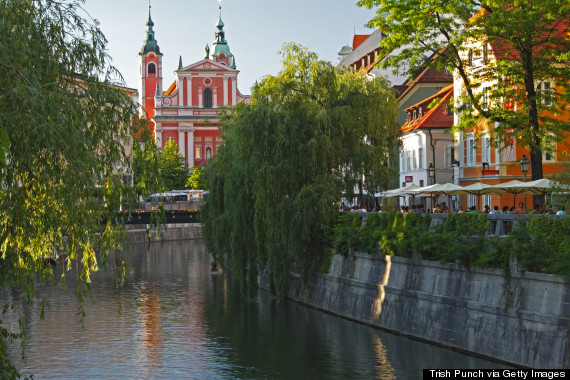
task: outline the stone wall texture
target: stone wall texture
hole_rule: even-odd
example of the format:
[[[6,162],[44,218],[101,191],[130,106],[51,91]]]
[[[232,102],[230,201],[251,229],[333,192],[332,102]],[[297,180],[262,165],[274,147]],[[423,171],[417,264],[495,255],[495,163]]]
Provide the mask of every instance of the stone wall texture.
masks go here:
[[[301,284],[300,278],[295,274],[287,290],[288,298],[330,313],[404,335],[525,367],[558,369],[570,367],[569,333],[570,329],[570,286],[557,276],[516,271],[516,262],[511,262],[511,278],[507,281],[503,270],[465,268],[458,264],[443,264],[418,258],[380,257],[359,253],[353,253],[347,256],[335,255],[328,274],[317,274],[310,277],[307,284]],[[267,285],[261,279],[261,286]]]

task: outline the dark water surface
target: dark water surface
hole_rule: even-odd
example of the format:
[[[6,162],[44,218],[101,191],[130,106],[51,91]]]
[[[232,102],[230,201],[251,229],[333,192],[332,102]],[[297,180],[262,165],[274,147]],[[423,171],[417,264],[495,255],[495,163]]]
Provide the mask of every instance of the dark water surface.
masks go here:
[[[176,242],[161,242],[137,246],[122,254],[133,267],[134,273],[125,287],[116,289],[112,271],[93,275],[93,301],[88,301],[86,307],[87,314],[83,323],[79,323],[78,308],[73,291],[41,286],[39,296],[45,296],[49,303],[44,320],[39,319],[39,301],[32,307],[23,304],[18,307],[28,332],[26,361],[19,364],[22,375],[34,374],[35,379],[171,379],[180,378],[203,379],[422,379],[422,368],[500,368],[498,364],[387,333],[286,301],[278,301],[262,291],[256,298],[243,300],[240,296],[238,284],[221,274],[211,272],[210,259],[201,240]],[[17,326],[17,312],[11,312],[11,326]],[[18,358],[18,346],[13,346],[13,357]]]

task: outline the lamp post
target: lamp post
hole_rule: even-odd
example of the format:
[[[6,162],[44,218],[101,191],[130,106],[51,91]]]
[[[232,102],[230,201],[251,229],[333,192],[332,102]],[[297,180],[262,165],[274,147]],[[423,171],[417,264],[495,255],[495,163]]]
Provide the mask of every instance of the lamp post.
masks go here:
[[[523,174],[523,182],[526,182],[527,178],[527,177],[526,173],[529,171],[530,161],[526,156],[527,155],[523,155],[519,163],[521,170],[521,171]],[[524,201],[525,207],[526,209],[526,192],[524,196]]]
[[[428,176],[430,179],[430,184],[434,184],[435,182],[435,168],[433,163],[430,163],[428,169],[427,168]],[[435,204],[435,200],[431,199],[432,205],[432,209],[434,208]]]
[[[458,160],[453,159],[451,163],[452,168],[453,172],[452,176],[453,182],[454,184],[459,185],[459,175],[460,161]],[[454,195],[453,198],[452,210],[456,211],[458,208],[458,203],[459,195]]]
[[[485,171],[489,169],[489,163],[487,162],[482,162],[482,168],[483,166],[482,173],[483,178],[485,174]]]
[[[427,170],[429,178],[430,178],[431,184],[435,183],[435,168],[433,164],[434,163],[430,163],[428,168]]]

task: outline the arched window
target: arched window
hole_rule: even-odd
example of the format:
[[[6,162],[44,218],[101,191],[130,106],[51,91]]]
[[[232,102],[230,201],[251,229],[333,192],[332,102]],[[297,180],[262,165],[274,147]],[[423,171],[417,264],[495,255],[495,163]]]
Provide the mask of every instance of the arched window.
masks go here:
[[[203,93],[204,103],[204,108],[211,108],[212,106],[212,92],[210,88],[206,88]]]
[[[156,65],[154,63],[150,63],[148,66],[148,74],[156,74]]]
[[[209,159],[211,156],[211,152],[212,152],[211,148],[208,147],[206,150],[206,159]]]

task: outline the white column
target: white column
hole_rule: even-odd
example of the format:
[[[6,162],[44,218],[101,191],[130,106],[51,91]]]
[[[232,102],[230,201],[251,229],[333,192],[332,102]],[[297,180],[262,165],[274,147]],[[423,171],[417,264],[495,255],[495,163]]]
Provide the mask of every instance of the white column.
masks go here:
[[[179,130],[178,133],[178,143],[179,153],[184,157],[186,157],[185,148],[185,130]]]
[[[228,105],[228,78],[224,76],[223,79],[223,105],[226,106]]]
[[[198,95],[199,105],[198,103],[199,108],[202,108],[203,106],[203,92],[202,87],[199,87],[198,90]]]
[[[191,107],[193,106],[192,101],[192,77],[188,77],[187,82],[187,87],[188,95],[187,93],[188,106]]]
[[[158,147],[161,148],[162,148],[162,129],[158,126],[161,125],[157,123],[155,129],[155,141]]]
[[[235,106],[237,101],[237,80],[236,76],[231,78],[232,82],[232,106]]]
[[[194,166],[194,130],[195,129],[192,128],[188,129],[188,158],[187,156],[188,167],[190,167]]]
[[[184,81],[177,77],[176,79],[177,97],[176,95],[178,105],[181,106],[183,105],[183,90],[182,86]]]
[[[213,87],[213,108],[217,108],[218,107],[217,94],[217,87]]]

